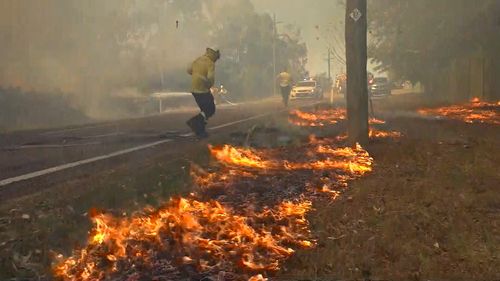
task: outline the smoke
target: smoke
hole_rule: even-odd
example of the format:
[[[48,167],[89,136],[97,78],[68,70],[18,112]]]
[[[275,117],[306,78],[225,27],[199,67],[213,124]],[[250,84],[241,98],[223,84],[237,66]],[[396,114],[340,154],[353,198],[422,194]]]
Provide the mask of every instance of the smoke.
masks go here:
[[[251,0],[254,4],[257,11],[276,13],[278,23],[278,33],[286,33],[286,23],[294,24],[302,30],[303,38],[307,45],[308,51],[308,62],[307,66],[313,75],[328,71],[327,56],[329,44],[337,49],[342,57],[343,42],[337,42],[339,38],[343,40],[343,21],[345,10],[344,6],[339,5],[340,1],[332,0],[316,0],[312,1],[302,0]],[[332,65],[332,71],[336,72],[346,67],[342,63],[337,60],[333,60]]]
[[[15,99],[15,93],[30,93],[23,96],[23,105],[29,104],[29,95],[51,96],[64,96],[65,103],[92,118],[120,118],[138,110],[123,105],[145,98],[148,94],[158,91],[189,91],[190,79],[186,72],[187,66],[209,46],[224,47],[222,60],[218,64],[218,77],[233,82],[233,90],[240,86],[251,93],[260,92],[241,85],[250,83],[261,86],[260,80],[252,76],[251,71],[263,77],[261,65],[270,61],[271,49],[272,24],[269,15],[258,15],[251,0],[37,0],[2,0],[0,6],[0,93],[9,93],[9,100]],[[290,12],[299,18],[300,8],[285,5],[284,12]],[[254,68],[245,66],[245,72],[238,68],[243,65],[243,60],[257,64]],[[286,55],[294,58],[302,56],[293,52],[293,45]],[[38,106],[34,101],[23,110]],[[313,56],[323,56],[321,52],[315,52]],[[280,19],[292,23],[294,19]],[[0,104],[0,111],[8,106]],[[315,17],[309,14],[304,17]],[[9,88],[17,88],[14,92]],[[268,93],[266,89],[259,90]]]
[[[25,0],[5,0],[0,2],[0,88],[16,87],[25,92],[52,93],[65,93],[70,97],[71,105],[94,117],[107,117],[115,115],[111,100],[116,97],[121,98],[141,96],[159,88],[188,88],[189,78],[185,72],[188,63],[203,52],[209,41],[202,11],[203,1],[182,0],[148,1],[124,0],[41,0],[37,1]],[[167,73],[182,72],[174,81],[167,79]]]

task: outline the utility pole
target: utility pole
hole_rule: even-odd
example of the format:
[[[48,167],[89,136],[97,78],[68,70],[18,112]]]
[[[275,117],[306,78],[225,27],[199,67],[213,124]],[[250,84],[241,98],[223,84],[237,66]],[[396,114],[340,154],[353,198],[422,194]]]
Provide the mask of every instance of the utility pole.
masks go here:
[[[328,60],[327,58],[328,62],[328,78],[330,82],[331,79],[331,50],[332,49],[328,48]]]
[[[333,105],[333,90],[331,80],[331,50],[329,47],[328,52],[328,81],[329,85],[330,93],[329,92],[330,105]]]
[[[328,65],[328,81],[329,85],[330,93],[329,92],[330,105],[333,105],[333,88],[331,76],[331,59],[332,61],[331,54],[331,48],[328,48],[328,55],[327,59]]]
[[[345,26],[347,87],[347,108],[348,130],[348,141],[353,146],[357,143],[364,145],[368,143],[368,104],[367,81],[367,0],[346,0]]]
[[[275,97],[276,93],[276,75],[277,77],[276,68],[276,41],[277,27],[276,16],[274,12],[273,15],[273,37],[272,41],[273,61],[273,80],[272,78],[273,84],[273,94]]]

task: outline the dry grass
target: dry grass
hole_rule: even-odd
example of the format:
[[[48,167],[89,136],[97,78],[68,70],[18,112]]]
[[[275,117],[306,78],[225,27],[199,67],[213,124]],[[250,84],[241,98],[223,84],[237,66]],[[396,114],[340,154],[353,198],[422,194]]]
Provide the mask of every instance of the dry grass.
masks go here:
[[[399,141],[378,141],[367,147],[375,161],[374,173],[352,183],[339,200],[332,202],[315,202],[316,211],[310,214],[311,225],[318,240],[318,248],[300,252],[286,263],[284,270],[275,278],[285,280],[388,279],[393,280],[487,280],[499,279],[500,219],[500,192],[499,153],[500,127],[484,125],[473,125],[456,122],[424,120],[406,116],[387,120],[387,128],[402,131],[406,136]],[[189,191],[189,177],[181,167],[188,163],[184,160],[172,162],[160,157],[145,162],[143,168],[133,171],[126,169],[96,175],[90,180],[69,182],[50,191],[4,204],[0,209],[0,280],[15,277],[19,280],[45,275],[51,261],[51,251],[67,251],[85,239],[90,223],[85,213],[93,206],[121,213],[139,209],[148,204],[155,205],[171,195]],[[418,97],[402,96],[377,104],[377,112],[389,113],[396,110],[417,108]],[[240,134],[220,137],[216,142],[242,140],[250,133],[254,142],[261,142],[257,133],[240,128]],[[201,164],[208,162],[207,154],[200,151],[206,148],[201,146],[182,155]],[[289,131],[290,126],[284,123],[269,121],[265,125]],[[293,128],[290,134],[301,139],[310,132]],[[317,134],[324,135],[340,130],[334,127],[332,132],[322,128]],[[278,138],[264,140],[275,145],[283,145]],[[294,138],[288,144],[293,145]]]
[[[497,189],[500,185],[498,137],[500,128],[489,126],[473,126],[452,122],[442,122],[432,125],[431,121],[407,120],[394,125],[409,128],[410,135],[399,142],[381,142],[372,144],[369,149],[376,162],[374,174],[351,184],[349,191],[337,202],[317,202],[315,213],[310,216],[314,230],[318,237],[319,245],[315,250],[300,253],[290,260],[283,275],[283,279],[306,280],[361,279],[368,278],[390,280],[498,280],[500,276],[500,194]],[[441,133],[431,132],[440,128]]]
[[[36,280],[50,277],[50,268],[55,253],[69,254],[73,248],[84,243],[90,226],[88,211],[92,208],[102,209],[113,213],[127,215],[146,206],[157,206],[172,196],[178,194],[183,194],[189,191],[189,162],[181,154],[174,158],[160,154],[153,159],[141,160],[142,166],[136,169],[124,165],[115,169],[73,180],[56,186],[44,192],[2,203],[0,210],[0,280],[8,280],[7,278],[14,280]],[[208,160],[208,152],[206,147],[195,147],[189,152],[191,160],[203,163]]]

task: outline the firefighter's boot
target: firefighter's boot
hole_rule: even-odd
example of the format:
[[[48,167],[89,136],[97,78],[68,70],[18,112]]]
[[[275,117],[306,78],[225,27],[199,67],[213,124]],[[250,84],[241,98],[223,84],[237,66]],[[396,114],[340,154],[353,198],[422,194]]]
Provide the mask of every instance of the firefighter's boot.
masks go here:
[[[195,135],[199,137],[204,134],[203,133],[205,130],[205,118],[200,114],[198,114],[187,121],[187,124],[195,134]]]
[[[198,138],[202,139],[204,138],[208,138],[209,135],[208,134],[206,130],[206,127],[207,123],[204,118],[203,120],[201,128],[202,126],[202,128],[199,134],[197,134]]]

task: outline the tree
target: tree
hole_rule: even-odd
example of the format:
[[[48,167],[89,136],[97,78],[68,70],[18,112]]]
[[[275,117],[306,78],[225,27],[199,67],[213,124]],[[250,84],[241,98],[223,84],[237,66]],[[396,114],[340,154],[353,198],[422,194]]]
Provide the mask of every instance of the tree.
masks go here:
[[[97,113],[109,113],[115,111],[113,97],[118,95],[145,96],[155,91],[190,91],[190,77],[186,73],[186,66],[209,46],[219,46],[222,52],[222,59],[218,62],[216,80],[224,83],[235,96],[248,98],[270,95],[274,78],[272,74],[272,20],[269,15],[256,13],[250,0],[221,0],[217,1],[197,0],[163,0],[147,1],[125,0],[91,0],[83,1],[51,0],[39,1],[19,0],[15,1],[0,1],[0,40],[3,48],[0,54],[0,87],[18,87],[27,92],[54,92],[58,89],[71,97],[72,104],[95,118]],[[303,67],[306,54],[305,46],[292,34],[291,38],[276,38],[281,65],[291,64],[299,70]]]
[[[276,44],[277,62],[277,70],[287,67],[295,77],[300,78],[304,76],[307,51],[305,44],[301,42],[300,30],[292,25],[286,25],[280,34],[273,34],[273,20],[269,14],[259,14],[255,12],[249,0],[227,0],[218,2],[211,26],[216,28],[212,33],[212,41],[217,44],[222,51],[222,59],[218,62],[217,73],[217,80],[228,88],[234,98],[253,98],[271,95],[274,81],[272,59],[272,49],[273,35]]]
[[[347,108],[348,132],[349,142],[353,145],[359,143],[363,145],[368,143],[368,104],[367,81],[367,15],[367,7],[366,0],[347,0],[346,4],[345,27],[347,82]]]
[[[395,2],[391,0],[378,0],[369,2],[370,17],[369,22],[372,40],[369,49],[369,56],[374,62],[379,64],[379,70],[390,71],[398,78],[423,83],[428,93],[437,96],[443,95],[447,90],[447,80],[455,65],[461,61],[473,58],[482,58],[491,63],[490,73],[494,76],[500,75],[500,59],[497,54],[500,47],[499,26],[498,15],[500,11],[500,1],[494,0],[473,1],[465,0],[403,0]],[[489,87],[496,90],[500,85]]]

